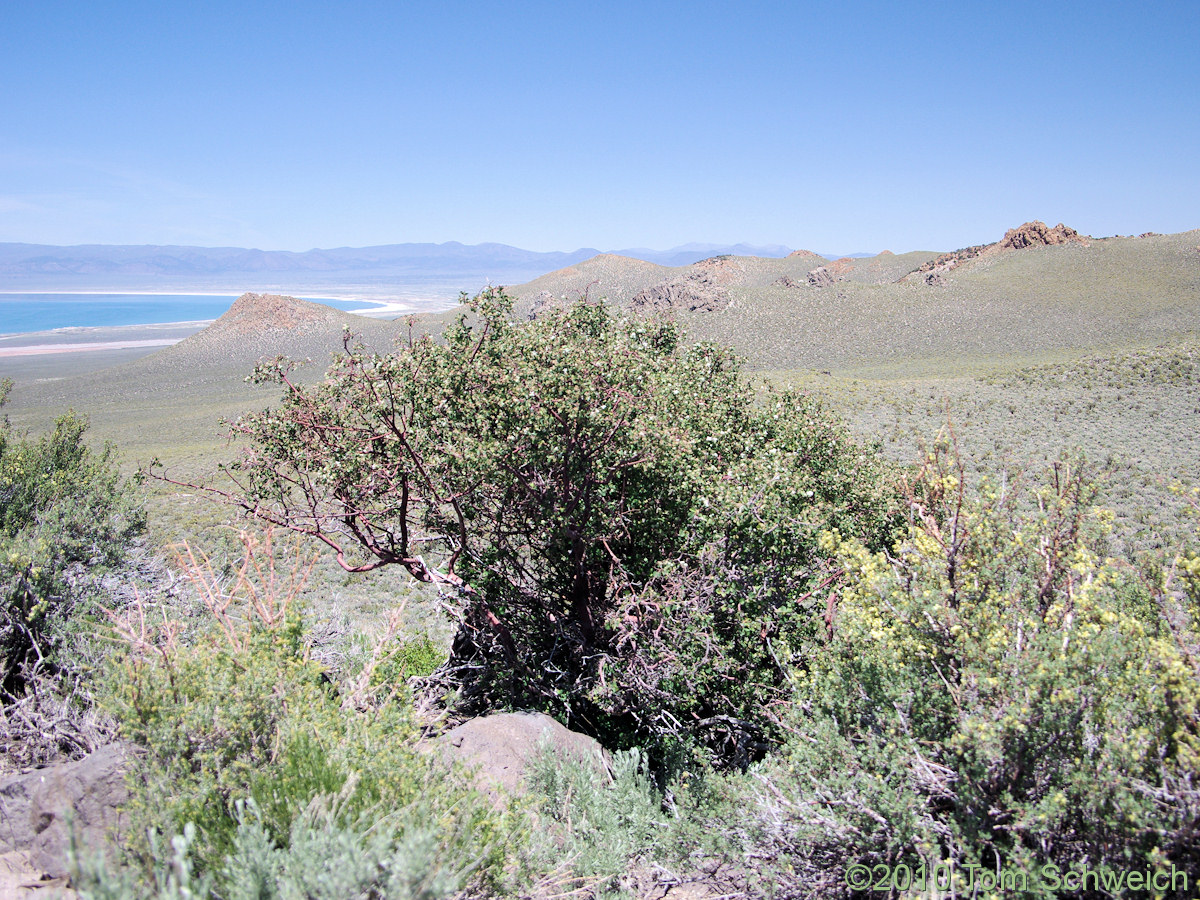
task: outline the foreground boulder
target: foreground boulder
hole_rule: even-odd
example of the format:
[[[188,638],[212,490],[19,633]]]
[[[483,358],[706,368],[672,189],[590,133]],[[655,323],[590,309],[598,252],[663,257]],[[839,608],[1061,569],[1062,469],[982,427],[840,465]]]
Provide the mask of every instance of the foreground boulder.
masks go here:
[[[120,744],[110,744],[79,760],[61,763],[4,779],[0,784],[0,855],[18,853],[26,856],[31,867],[54,879],[68,874],[69,821],[74,828],[79,846],[93,852],[107,848],[109,830],[119,831],[122,825],[120,810],[128,795],[124,779],[126,752]]]
[[[610,761],[607,753],[595,739],[569,730],[546,714],[522,712],[494,714],[473,719],[436,738],[434,744],[446,758],[458,762],[473,770],[480,786],[494,793],[498,789],[510,795],[523,793],[525,778],[530,766],[547,745],[561,758],[573,758],[593,766],[606,777],[610,771]]]

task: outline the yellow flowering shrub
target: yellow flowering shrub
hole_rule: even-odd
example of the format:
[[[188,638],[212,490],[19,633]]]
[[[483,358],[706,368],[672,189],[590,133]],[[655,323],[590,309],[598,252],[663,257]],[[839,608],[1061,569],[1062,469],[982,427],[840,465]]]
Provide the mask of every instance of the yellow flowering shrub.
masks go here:
[[[808,701],[796,717],[787,765],[828,786],[828,800],[793,781],[793,816],[780,839],[813,860],[834,837],[851,842],[838,864],[916,858],[1031,870],[1048,862],[1123,869],[1172,865],[1198,870],[1194,835],[1200,686],[1193,633],[1164,611],[1174,601],[1130,564],[1105,556],[1104,539],[1111,516],[1096,507],[1097,493],[1076,463],[1056,463],[1043,484],[1026,493],[985,483],[971,491],[953,447],[943,442],[904,485],[909,524],[904,538],[888,551],[868,551],[860,541],[827,531],[821,542],[844,569],[829,643],[812,658],[806,674]]]

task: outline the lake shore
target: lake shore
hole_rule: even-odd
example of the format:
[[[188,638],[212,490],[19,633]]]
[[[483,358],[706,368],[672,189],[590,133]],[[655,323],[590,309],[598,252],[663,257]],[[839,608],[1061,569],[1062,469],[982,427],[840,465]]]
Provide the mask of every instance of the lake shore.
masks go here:
[[[99,326],[75,326],[36,331],[0,334],[0,359],[20,357],[122,350],[148,352],[172,345],[208,326],[214,319],[150,324]],[[357,298],[348,296],[321,298],[360,302],[364,305],[344,312],[369,318],[392,319],[400,316],[445,307],[447,302],[439,299],[416,301],[409,300]]]
[[[0,359],[54,354],[92,352],[111,350],[141,350],[145,352],[174,344],[210,325],[212,320],[141,325],[61,328],[43,331],[0,335]]]

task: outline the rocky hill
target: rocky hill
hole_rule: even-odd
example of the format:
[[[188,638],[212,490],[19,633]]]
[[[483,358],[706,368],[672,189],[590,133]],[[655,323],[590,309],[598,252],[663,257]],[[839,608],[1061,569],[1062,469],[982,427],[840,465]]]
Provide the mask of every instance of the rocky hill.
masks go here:
[[[283,356],[299,361],[311,360],[311,378],[322,372],[334,353],[342,350],[344,333],[347,328],[367,345],[384,352],[390,347],[403,324],[363,317],[297,298],[270,294],[247,293],[240,296],[230,309],[208,327],[173,346],[118,368],[128,384],[152,385],[156,376],[186,379],[213,379],[220,381],[247,376],[260,360]]]
[[[1034,247],[1054,246],[1074,242],[1085,246],[1093,239],[1081,235],[1074,229],[1061,223],[1051,228],[1041,221],[1036,220],[1008,230],[999,241],[988,244],[972,246],[941,255],[919,267],[911,273],[906,274],[905,280],[922,277],[930,285],[944,284],[944,274],[971,260],[1008,251],[1022,250]]]
[[[1053,227],[1034,221],[1009,230],[997,241],[948,253],[922,252],[830,260],[801,250],[783,258],[717,257],[684,267],[666,268],[613,256],[597,257],[513,288],[521,312],[528,315],[586,294],[651,314],[677,316],[693,337],[731,344],[756,368],[841,370],[867,374],[893,371],[914,358],[936,367],[1051,353],[1088,351],[1111,346],[1153,343],[1196,328],[1200,322],[1200,232],[1121,238],[1090,238],[1061,223]]]
[[[641,291],[669,280],[677,270],[638,259],[610,254],[600,254],[587,260],[550,273],[512,290],[519,301],[518,312],[534,314],[550,305],[556,305],[585,297],[594,298],[603,297],[613,302],[628,303]]]

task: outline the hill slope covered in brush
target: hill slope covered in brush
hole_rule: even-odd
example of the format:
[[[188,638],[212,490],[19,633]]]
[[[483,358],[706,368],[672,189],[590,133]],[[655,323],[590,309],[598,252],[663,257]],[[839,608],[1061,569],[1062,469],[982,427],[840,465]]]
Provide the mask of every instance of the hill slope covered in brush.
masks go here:
[[[717,257],[684,267],[667,268],[612,256],[597,256],[512,289],[523,315],[578,296],[605,297],[622,305],[677,315],[693,337],[733,345],[756,369],[823,369],[883,375],[903,370],[936,373],[955,366],[1033,361],[1114,347],[1150,345],[1195,328],[1200,319],[1200,231],[1132,238],[1092,239],[1029,222],[991,245],[945,254],[931,252],[829,260],[800,251],[785,258]]]

